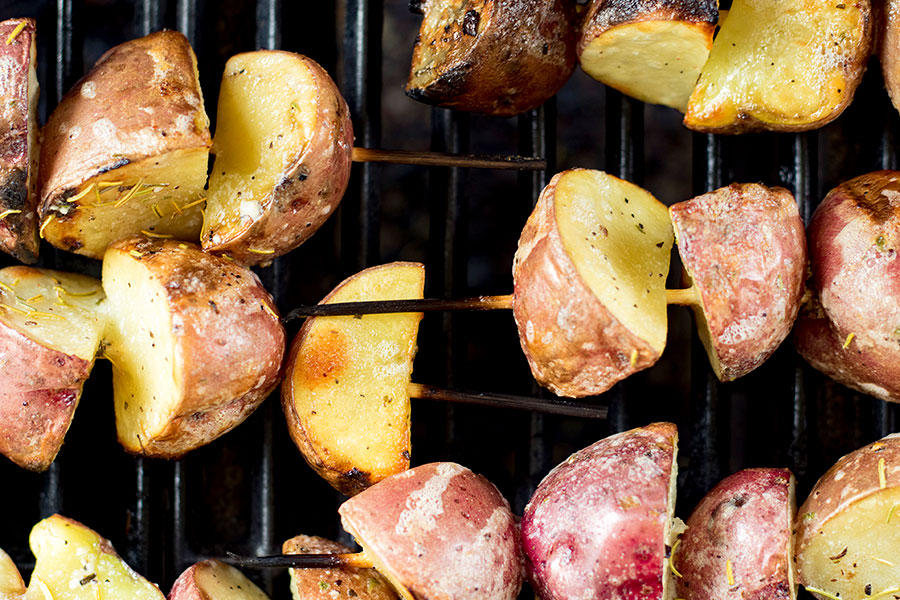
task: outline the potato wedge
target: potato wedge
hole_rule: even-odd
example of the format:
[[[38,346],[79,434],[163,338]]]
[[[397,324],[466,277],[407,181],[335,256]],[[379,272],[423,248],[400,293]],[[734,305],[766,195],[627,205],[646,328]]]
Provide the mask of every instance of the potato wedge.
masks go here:
[[[103,264],[103,286],[108,298],[109,324],[106,335],[107,353],[113,363],[113,384],[118,439],[128,452],[150,456],[174,458],[213,440],[244,421],[278,384],[285,344],[285,332],[270,297],[254,273],[223,258],[206,254],[197,246],[181,242],[131,238],[116,242],[107,250]]]
[[[797,592],[793,563],[793,526],[796,509],[794,477],[788,469],[745,469],[724,479],[703,498],[686,523],[687,529],[673,553],[673,563],[681,576],[675,578],[677,597],[687,600],[743,600],[749,598],[780,600],[795,600]]]
[[[59,515],[54,515],[41,521],[32,528],[29,540],[31,549],[37,560],[27,589],[26,600],[88,600],[123,598],[134,600],[164,600],[164,596],[156,585],[151,583],[133,571],[116,553],[110,542],[82,524]]]
[[[551,471],[540,484],[526,507],[521,526],[527,571],[538,595],[544,600],[600,600],[626,598],[671,598],[672,585],[669,580],[668,551],[682,524],[673,521],[677,472],[677,429],[672,423],[656,423],[608,437],[574,454]]]
[[[37,471],[46,470],[59,452],[79,401],[84,383],[90,374],[105,326],[104,295],[99,281],[86,276],[21,266],[0,269],[0,404],[0,452],[22,467]]]
[[[269,600],[269,596],[257,586],[239,570],[232,566],[214,559],[210,559],[192,565],[179,576],[168,595],[166,600]]]
[[[718,19],[718,0],[702,0],[647,2],[635,2],[623,0],[592,0],[582,21],[578,51],[579,60],[583,70],[597,80],[641,101],[668,106],[684,112],[713,44],[713,35]]]
[[[312,235],[335,211],[345,191],[350,174],[353,133],[349,110],[338,89],[325,70],[310,58],[289,52],[261,50],[233,56],[226,64],[220,93],[213,151],[216,159],[210,179],[207,209],[201,237],[204,250],[216,253],[226,253],[242,264],[252,265],[267,262],[297,247]]]
[[[376,569],[367,569],[348,567],[313,569],[290,569],[292,600],[315,600],[325,597],[333,597],[333,591],[340,597],[350,597],[362,600],[394,600],[398,598],[391,586]],[[351,549],[341,544],[320,537],[300,535],[285,541],[282,548],[284,554],[341,554],[352,553]]]
[[[410,4],[421,10],[424,16],[415,44],[406,92],[413,99],[448,108],[499,116],[512,116],[540,106],[563,86],[574,70],[576,38],[574,4],[561,0],[520,0],[513,2],[498,0],[426,0]]]
[[[665,282],[674,239],[666,207],[640,187],[598,171],[575,169],[555,175],[543,192],[520,237],[513,269],[515,285],[513,308],[521,345],[536,380],[558,395],[576,397],[599,394],[630,374],[654,365],[665,348],[667,325]]]
[[[900,110],[900,0],[885,0],[881,15],[880,47],[878,48],[881,64],[882,73],[885,85],[894,107]]]
[[[46,123],[40,159],[39,211],[42,237],[58,248],[100,259],[110,242],[146,231],[148,235],[197,241],[200,230],[210,142],[209,125],[199,84],[196,58],[185,36],[175,31],[162,31],[118,45],[103,55],[94,67],[66,94]]]
[[[36,70],[35,20],[31,19],[10,19],[0,23],[0,56],[3,66],[3,76],[0,80],[0,249],[25,263],[36,262],[39,250],[36,183],[38,148],[38,127],[36,115],[39,92]]]
[[[694,307],[699,334],[717,377],[723,381],[731,381],[748,373],[760,365],[775,351],[791,330],[798,313],[807,275],[807,260],[805,230],[793,195],[785,188],[770,188],[757,184],[734,184],[671,206],[669,210],[680,256],[689,282],[695,289],[699,301]]]
[[[19,600],[24,596],[26,589],[24,582],[15,564],[6,552],[0,549],[0,597],[4,600]]]
[[[837,118],[850,102],[864,72],[872,44],[871,1],[837,2],[830,0],[735,0],[715,40],[710,55],[689,101],[684,124],[693,130],[720,133],[741,133],[760,130],[801,131],[817,128]]]
[[[900,436],[894,434],[859,449],[843,457],[817,482],[797,516],[795,553],[799,582],[819,598],[890,598],[900,594],[900,457]]]
[[[343,503],[339,509],[343,528],[353,535],[375,567],[386,577],[405,600],[432,598],[464,598],[470,600],[514,600],[522,585],[521,550],[516,522],[507,502],[488,480],[455,463],[429,463],[388,478]]]
[[[408,469],[410,457],[410,399],[408,389],[417,345],[416,340],[421,313],[308,318],[292,344],[282,388],[282,404],[292,439],[312,468],[343,494],[353,495],[388,476]],[[398,262],[369,268],[345,279],[321,303],[373,300],[423,298],[425,270],[422,264]]]

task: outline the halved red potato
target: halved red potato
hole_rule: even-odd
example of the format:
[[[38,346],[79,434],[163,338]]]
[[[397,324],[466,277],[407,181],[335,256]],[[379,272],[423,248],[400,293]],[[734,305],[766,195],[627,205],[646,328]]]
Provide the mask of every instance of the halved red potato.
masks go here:
[[[0,60],[3,76],[0,80],[0,249],[25,263],[35,262],[39,252],[36,182],[38,147],[38,126],[36,117],[39,88],[35,70],[36,66],[35,23],[33,19],[10,19],[0,23]]]
[[[592,0],[582,21],[578,51],[579,60],[583,70],[592,77],[622,92],[645,102],[664,105],[684,111],[712,47],[715,28],[719,17],[718,0],[699,0],[652,2],[635,2],[628,0]]]
[[[337,489],[348,495],[352,495],[389,476],[409,469],[410,455],[410,396],[408,391],[417,344],[417,331],[423,313],[403,313],[354,316],[308,318],[292,344],[282,388],[282,403],[291,437],[311,467]],[[423,298],[425,272],[422,264],[398,262],[369,268],[350,277],[337,286],[321,303]]]
[[[900,171],[879,171],[855,178],[832,189],[816,210],[808,227],[813,296],[798,320],[794,336],[797,349],[813,366],[844,385],[888,401],[900,401],[900,257]]]
[[[394,600],[398,598],[391,586],[374,568],[341,567],[297,569],[290,569],[292,600],[310,600],[323,597],[333,597],[335,592],[339,597],[349,597],[361,600]],[[283,554],[349,554],[353,550],[336,542],[319,537],[300,535],[285,541],[282,548]]]
[[[788,469],[767,468],[743,470],[724,479],[704,497],[686,522],[687,528],[672,552],[672,561],[678,573],[675,579],[677,597],[686,600],[743,600],[749,598],[777,600],[795,600],[797,590],[793,565],[793,526],[796,509],[794,477]]]
[[[526,507],[521,526],[527,571],[538,595],[544,600],[659,599],[670,598],[673,591],[668,560],[672,542],[681,530],[681,523],[673,519],[677,472],[677,429],[672,423],[657,423],[608,437],[574,454],[551,471],[540,484]]]
[[[156,585],[151,583],[132,570],[118,555],[109,541],[79,522],[54,514],[36,524],[30,534],[29,543],[36,560],[25,598],[29,600],[95,600],[100,599],[165,600],[164,596]]]
[[[804,226],[792,194],[784,188],[770,188],[757,184],[734,184],[669,207],[678,249],[689,282],[696,292],[697,303],[693,306],[700,336],[716,375],[721,381],[731,381],[748,373],[760,365],[774,352],[791,330],[798,313],[807,275],[807,258]]]
[[[197,241],[200,231],[210,143],[209,121],[204,109],[195,56],[186,38],[176,31],[162,31],[118,45],[105,53],[88,73],[65,95],[44,126],[40,160],[39,208],[41,236],[57,248],[101,259],[107,246],[115,240],[144,232],[148,235]]]
[[[206,254],[196,245],[168,240],[129,238],[110,245],[103,260],[103,286],[107,295],[109,323],[105,340],[107,354],[113,364],[113,382],[117,432],[120,443],[130,452],[150,456],[174,458],[213,440],[241,423],[278,385],[286,335],[272,300],[254,273],[224,258]]]
[[[0,399],[0,452],[20,466],[37,471],[46,470],[59,452],[79,401],[84,383],[91,372],[105,326],[104,293],[98,280],[86,276],[21,266],[0,269]]]
[[[511,600],[517,597],[522,583],[521,553],[518,528],[507,502],[487,479],[455,463],[431,463],[391,476],[348,500],[339,509],[343,527],[354,536],[374,565],[406,600],[430,598],[465,598],[471,600]]]
[[[262,50],[235,55],[226,64],[219,99],[213,151],[216,159],[209,181],[209,195],[201,238],[204,251],[226,253],[240,263],[249,265],[267,262],[296,248],[313,234],[336,209],[346,188],[350,174],[353,134],[349,110],[338,89],[325,70],[310,58],[289,52]]]
[[[0,549],[0,598],[7,600],[19,600],[24,596],[26,589],[24,582],[15,564],[6,552]]]
[[[806,501],[799,510],[796,523],[795,554],[799,582],[820,599],[847,598],[892,598],[900,593],[900,472],[900,436],[894,434],[844,456],[817,482]]]
[[[560,89],[574,71],[576,38],[575,5],[564,0],[520,0],[513,2],[498,0],[422,0],[412,3],[424,16],[415,44],[406,92],[413,99],[448,108],[500,116],[512,116],[540,106]]]
[[[655,364],[665,348],[667,325],[665,283],[674,236],[666,207],[640,187],[599,171],[575,169],[556,174],[543,191],[521,234],[513,268],[515,287],[513,308],[521,344],[535,379],[558,395],[577,397],[599,394],[631,374]]]
[[[268,596],[239,570],[232,566],[215,559],[209,559],[192,565],[179,576],[168,595],[166,600],[269,600]]]
[[[734,0],[715,40],[708,60],[688,103],[684,124],[693,130],[718,133],[741,133],[760,130],[801,131],[817,128],[837,118],[849,104],[865,70],[872,42],[871,4],[869,0],[842,2],[831,0]]]

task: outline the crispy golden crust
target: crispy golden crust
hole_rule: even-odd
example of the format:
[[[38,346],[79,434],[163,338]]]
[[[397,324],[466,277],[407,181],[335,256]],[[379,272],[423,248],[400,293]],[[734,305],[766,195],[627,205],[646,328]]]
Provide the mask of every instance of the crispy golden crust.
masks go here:
[[[0,23],[0,60],[3,75],[0,79],[0,215],[4,215],[0,220],[0,249],[25,263],[36,262],[38,254],[38,230],[36,209],[37,197],[34,190],[37,149],[37,125],[35,115],[38,91],[35,70],[36,55],[35,42],[35,22],[31,19],[10,19]]]
[[[337,209],[348,184],[352,162],[353,132],[349,109],[333,80],[320,65],[308,57],[280,51],[260,51],[291,55],[302,61],[315,80],[317,90],[315,132],[302,153],[285,169],[282,179],[269,198],[261,200],[265,214],[242,231],[205,230],[201,241],[204,251],[227,254],[240,264],[253,265],[267,262],[296,248],[314,234]],[[227,69],[223,77],[230,76]]]
[[[718,20],[718,0],[646,0],[642,1],[620,0],[592,0],[583,16],[577,50],[579,57],[589,43],[613,27],[647,21],[680,21],[703,26],[704,30],[708,29],[711,36]]]
[[[412,64],[406,90],[407,95],[417,100],[449,108],[500,116],[509,116],[521,113],[541,105],[561,88],[574,70],[576,37],[574,3],[560,0],[429,0],[423,4],[425,17],[414,47]]]
[[[331,597],[331,591],[337,591],[341,597],[357,598],[361,600],[395,600],[397,596],[383,577],[374,569],[365,569],[349,567],[336,567],[332,568],[302,569],[291,569],[291,591],[294,600],[308,600]],[[300,535],[283,542],[282,549],[283,554],[344,554],[353,552],[350,548],[327,539],[313,536]]]

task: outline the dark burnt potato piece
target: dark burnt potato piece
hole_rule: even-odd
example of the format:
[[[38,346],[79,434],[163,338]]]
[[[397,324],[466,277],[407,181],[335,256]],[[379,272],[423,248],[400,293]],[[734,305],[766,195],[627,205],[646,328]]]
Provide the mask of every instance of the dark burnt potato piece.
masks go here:
[[[425,0],[411,3],[410,9],[422,13],[424,17],[415,45],[406,92],[411,98],[443,107],[498,116],[512,116],[540,106],[560,89],[574,71],[576,36],[574,3],[563,0]]]

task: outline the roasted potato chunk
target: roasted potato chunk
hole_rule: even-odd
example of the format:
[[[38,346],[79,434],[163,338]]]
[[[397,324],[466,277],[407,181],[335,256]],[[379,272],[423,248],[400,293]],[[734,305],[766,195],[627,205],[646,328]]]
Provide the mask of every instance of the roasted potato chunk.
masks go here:
[[[192,565],[179,576],[166,600],[269,600],[268,596],[239,570],[234,567],[214,559],[210,559]]]
[[[838,2],[831,0],[734,0],[727,17],[722,24],[698,83],[689,101],[684,124],[693,130],[720,133],[741,133],[760,130],[801,131],[817,128],[837,118],[850,102],[864,72],[872,41],[871,6],[869,0]]]
[[[399,598],[390,585],[376,570],[350,567],[335,567],[312,569],[290,569],[292,600],[315,600],[326,594],[332,597],[332,592],[361,600],[395,600]],[[333,541],[313,536],[300,535],[285,541],[282,548],[283,554],[345,554],[353,552],[350,548]]]
[[[0,549],[0,597],[4,600],[20,600],[26,592],[26,588],[23,580],[15,564],[6,552]]]
[[[209,125],[198,80],[196,58],[186,38],[176,31],[163,31],[118,45],[103,55],[94,67],[66,94],[46,123],[40,161],[40,232],[43,238],[58,248],[100,259],[110,242],[135,234],[196,241],[201,227],[210,142]]]
[[[894,107],[900,109],[900,0],[885,0],[881,17],[880,45],[879,52],[884,82]]]

